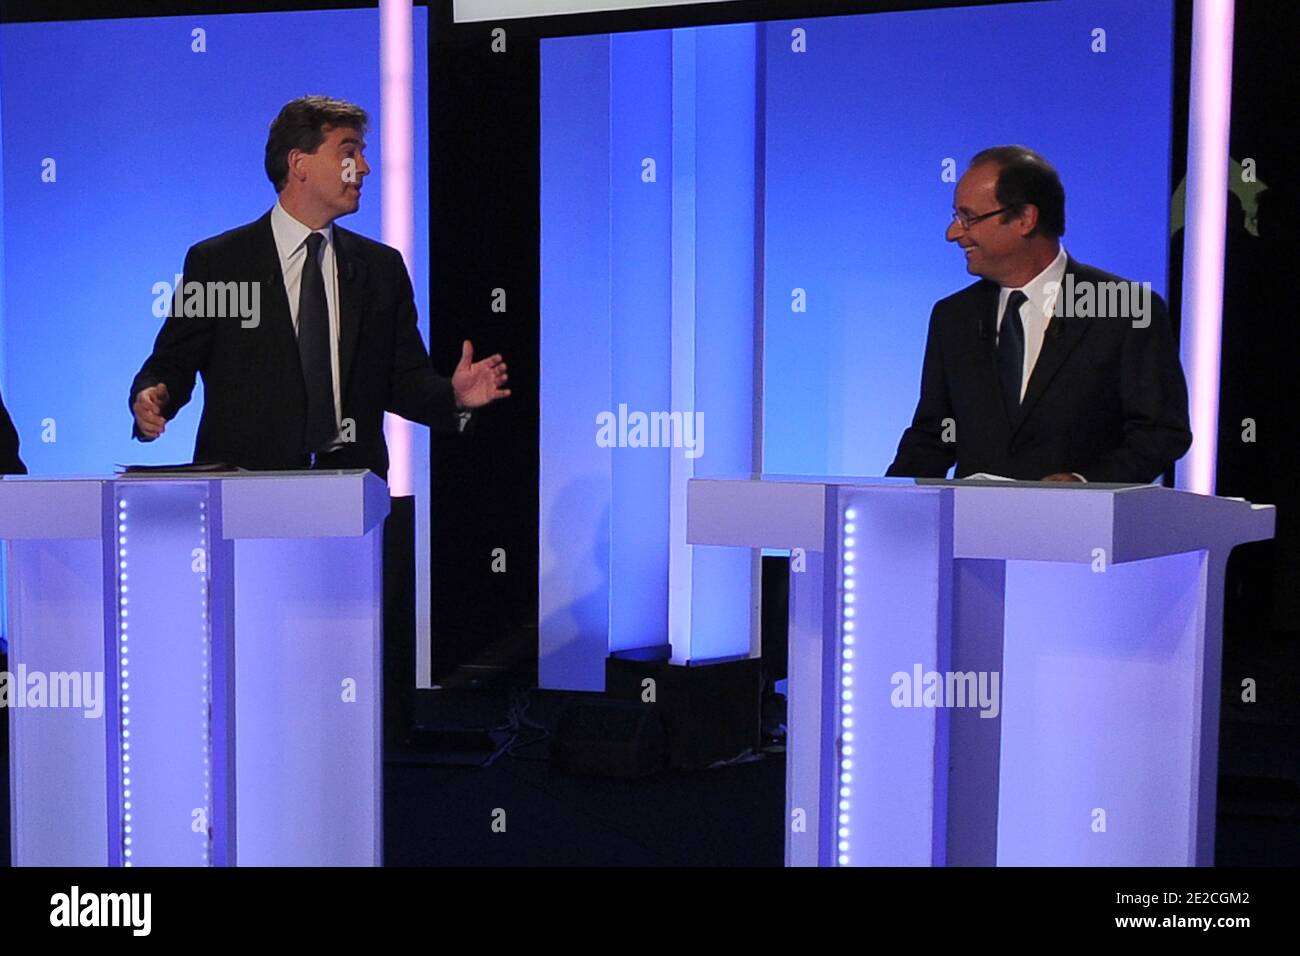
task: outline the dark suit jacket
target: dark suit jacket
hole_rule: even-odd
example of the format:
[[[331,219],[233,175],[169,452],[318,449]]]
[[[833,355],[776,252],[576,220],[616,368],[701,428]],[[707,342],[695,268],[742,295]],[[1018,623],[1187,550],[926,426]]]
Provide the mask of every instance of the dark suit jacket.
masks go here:
[[[27,474],[27,469],[19,456],[20,439],[1,397],[0,400],[0,474]]]
[[[1152,293],[1149,326],[1135,329],[1131,319],[1116,317],[1061,317],[1061,304],[1052,318],[1018,414],[1009,415],[1001,398],[996,357],[998,284],[984,279],[936,303],[931,315],[918,404],[911,426],[904,432],[888,476],[943,477],[954,463],[956,478],[982,472],[1032,481],[1054,473],[1078,473],[1089,481],[1145,483],[1156,479],[1186,452],[1191,443],[1186,386],[1164,302]],[[1076,282],[1122,281],[1118,277],[1067,258],[1066,272]],[[955,441],[944,442],[944,419],[955,420]],[[1058,302],[1066,298],[1066,278]]]
[[[281,470],[302,468],[306,394],[296,338],[268,210],[259,220],[195,244],[186,254],[183,282],[260,282],[259,324],[246,328],[239,317],[185,317],[174,307],[157,337],[153,350],[132,383],[130,402],[140,390],[160,382],[167,384],[170,399],[163,416],[170,421],[190,399],[197,373],[202,375],[205,399],[194,451],[194,461],[218,461],[253,470]],[[442,431],[457,432],[459,424],[451,382],[434,371],[419,332],[411,282],[399,251],[335,225],[333,237],[339,281],[340,377],[343,419],[355,422],[355,440],[330,456],[331,468],[366,468],[386,478],[388,456],[382,425],[385,410]]]

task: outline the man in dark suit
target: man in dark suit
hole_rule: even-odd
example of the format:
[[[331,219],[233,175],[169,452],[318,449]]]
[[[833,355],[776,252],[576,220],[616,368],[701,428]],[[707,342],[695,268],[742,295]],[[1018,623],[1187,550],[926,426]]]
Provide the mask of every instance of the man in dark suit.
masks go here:
[[[1,397],[0,400],[0,474],[27,474],[27,469],[19,456],[20,438]]]
[[[1065,193],[1054,167],[1023,146],[1004,146],[977,153],[955,188],[953,218],[945,237],[963,248],[968,271],[981,280],[936,303],[931,315],[917,408],[887,475],[943,478],[955,463],[955,478],[981,473],[1024,480],[1146,483],[1159,478],[1191,445],[1187,391],[1165,305],[1144,283],[1131,283],[1070,258],[1059,242],[1065,230]]]
[[[336,218],[356,211],[368,165],[363,157],[366,111],[345,101],[310,95],[286,104],[269,129],[264,168],[279,195],[275,207],[256,221],[195,244],[185,258],[183,280],[151,354],[132,382],[130,397],[136,439],[153,441],[191,397],[197,373],[204,378],[205,402],[194,449],[195,462],[221,462],[250,469],[367,468],[385,478],[389,460],[382,427],[385,410],[449,433],[462,430],[471,410],[505,396],[506,366],[499,354],[475,363],[471,343],[464,342],[460,362],[450,380],[435,373],[419,333],[411,282],[399,251],[332,224]]]

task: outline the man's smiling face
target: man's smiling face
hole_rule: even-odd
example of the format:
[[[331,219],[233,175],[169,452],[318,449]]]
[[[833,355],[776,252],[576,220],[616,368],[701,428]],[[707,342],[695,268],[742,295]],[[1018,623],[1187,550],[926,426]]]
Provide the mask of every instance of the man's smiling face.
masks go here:
[[[997,281],[1014,270],[1024,251],[1024,239],[1019,228],[1019,217],[1014,211],[983,219],[965,228],[957,221],[951,222],[945,236],[948,241],[957,243],[964,250],[967,270],[972,274]],[[956,185],[953,204],[955,211],[968,218],[974,218],[1003,207],[996,194],[999,168],[995,163],[983,163],[967,170]],[[1009,216],[1010,222],[1001,221]]]

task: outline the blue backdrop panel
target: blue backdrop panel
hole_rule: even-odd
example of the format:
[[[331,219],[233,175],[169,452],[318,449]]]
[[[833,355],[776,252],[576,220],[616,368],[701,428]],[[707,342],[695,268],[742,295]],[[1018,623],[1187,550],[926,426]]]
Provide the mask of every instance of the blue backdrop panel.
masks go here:
[[[3,267],[4,397],[22,437],[22,456],[33,474],[104,473],[115,463],[189,461],[201,403],[201,388],[159,441],[146,445],[131,441],[127,394],[132,377],[150,350],[161,320],[153,314],[155,282],[172,282],[191,243],[260,217],[273,205],[276,195],[262,168],[267,128],[285,101],[310,92],[355,100],[372,114],[367,153],[374,197],[339,224],[369,236],[380,237],[379,185],[383,174],[379,138],[379,27],[377,10],[352,10],[0,25],[0,137],[3,141]],[[423,109],[416,109],[415,284],[418,310],[427,331],[427,126]],[[414,102],[426,102],[427,61],[424,43],[417,42]],[[426,9],[415,10],[415,37],[424,36]],[[202,29],[206,52],[194,52],[194,30]],[[42,181],[46,160],[54,160],[55,181]]]
[[[704,420],[704,453],[695,459],[693,477],[743,476],[755,469],[754,450],[755,227],[756,27],[741,25],[695,30],[695,337],[694,342],[695,406]],[[744,551],[730,548],[694,548],[689,659],[697,661],[747,655],[750,649],[750,616],[751,558]]]
[[[541,313],[552,320],[542,323],[540,357],[539,630],[554,641],[540,640],[539,684],[544,687],[601,688],[609,632],[610,586],[611,455],[596,444],[596,416],[610,406],[612,346],[610,323],[610,40],[603,36],[543,44],[541,53],[542,259]]]
[[[959,251],[945,242],[954,185],[941,179],[944,159],[954,159],[958,175],[975,152],[990,145],[1021,143],[1041,151],[1059,170],[1068,195],[1065,246],[1075,258],[1166,290],[1173,9],[1165,0],[1137,5],[1115,0],[1070,1],[768,23],[766,47],[765,282],[763,467],[768,474],[879,475],[887,467],[915,406],[928,316],[934,301],[971,283]],[[1092,52],[1095,28],[1105,30],[1106,52]],[[805,290],[807,312],[791,308],[795,289]],[[794,29],[802,29],[806,52],[794,52]]]
[[[610,38],[610,115],[609,192],[611,198],[609,320],[614,374],[612,412],[624,403],[630,411],[664,410],[671,407],[671,304],[672,36],[668,31],[616,35]],[[610,594],[609,649],[619,650],[664,644],[668,597],[669,497],[663,493],[669,479],[669,452],[642,448],[600,449],[611,458],[610,576],[619,585]],[[654,162],[654,180],[648,183],[646,160]]]
[[[640,34],[547,40],[542,43],[541,669],[543,686],[599,687],[603,653],[656,643],[666,607],[674,660],[700,660],[746,652],[751,569],[735,557],[681,543],[686,477],[733,474],[879,475],[887,467],[915,405],[925,333],[932,303],[972,282],[959,253],[944,242],[955,180],[972,154],[987,146],[1019,142],[1039,150],[1059,168],[1069,197],[1066,247],[1077,258],[1166,290],[1172,52],[1172,0],[1131,5],[1118,0],[1063,0],[1059,2],[827,18]],[[704,455],[690,461],[645,448],[600,449],[592,439],[596,414],[629,410],[704,411]],[[647,158],[655,161],[655,181],[642,178]]]
[[[750,643],[748,555],[689,549],[684,534],[685,483],[692,475],[749,472],[753,466],[755,32],[752,24],[673,34],[662,32],[547,41],[542,50],[542,371],[539,673],[542,686],[594,690],[603,688],[603,661],[608,653],[671,645],[673,660],[681,662],[747,654]],[[621,424],[657,414],[682,427],[668,433],[651,426],[648,446]],[[619,422],[614,445],[598,440],[597,420],[604,413]]]
[[[373,197],[340,224],[374,238],[380,238],[379,37],[377,10],[0,24],[0,389],[22,439],[22,457],[32,474],[103,474],[117,464],[189,461],[202,402],[202,385],[162,439],[148,445],[132,441],[127,394],[132,377],[148,354],[162,319],[154,315],[155,283],[172,283],[190,244],[256,218],[272,206],[276,195],[262,168],[267,127],[285,101],[310,92],[355,100],[372,114],[367,153]],[[427,179],[428,134],[425,110],[417,108],[414,129],[414,287],[423,332],[427,340],[428,210]],[[427,48],[416,41],[413,64],[414,103],[427,102]],[[415,474],[427,473],[427,439],[415,442]],[[413,36],[425,37],[427,9],[414,9]],[[0,632],[5,617],[0,588]]]

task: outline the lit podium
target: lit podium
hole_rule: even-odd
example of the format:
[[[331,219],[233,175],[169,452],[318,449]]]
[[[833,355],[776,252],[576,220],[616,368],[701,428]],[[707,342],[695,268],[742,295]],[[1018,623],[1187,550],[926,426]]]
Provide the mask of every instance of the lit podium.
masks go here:
[[[1208,865],[1213,864],[1224,576],[1231,547],[1273,536],[1274,507],[1156,487],[1060,483],[768,478],[763,480],[691,480],[688,486],[688,540],[691,544],[791,549],[786,865]]]
[[[381,579],[382,523],[390,505],[386,485],[367,471],[116,476],[51,480],[11,478],[0,481],[0,538],[8,540],[10,689],[23,695],[10,704],[12,853],[14,865],[379,865],[382,861]]]

